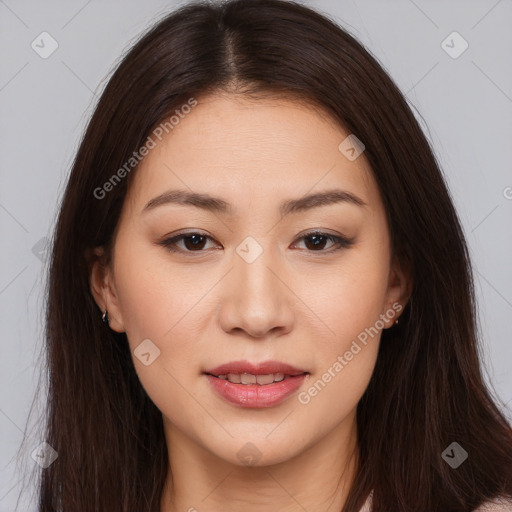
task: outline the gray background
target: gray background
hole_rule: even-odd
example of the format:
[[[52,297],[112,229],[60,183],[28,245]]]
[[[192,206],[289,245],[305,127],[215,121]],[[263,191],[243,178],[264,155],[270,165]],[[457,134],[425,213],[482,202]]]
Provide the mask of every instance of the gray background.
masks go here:
[[[39,438],[37,416],[44,408],[44,399],[37,401],[33,422],[26,422],[39,377],[39,360],[42,341],[45,258],[44,240],[52,230],[57,206],[81,134],[107,74],[134,37],[178,3],[173,1],[28,1],[0,0],[0,139],[1,153],[0,222],[2,241],[0,273],[0,303],[2,334],[0,365],[0,511],[14,511],[23,473],[35,467],[30,453],[44,440]],[[507,406],[506,413],[512,420],[512,350],[508,322],[512,314],[512,68],[512,0],[449,1],[405,0],[388,1],[350,0],[337,1],[319,0],[306,3],[332,16],[362,42],[385,67],[408,98],[437,154],[461,217],[473,259],[483,340],[482,355],[496,393]],[[58,42],[58,49],[45,60],[30,46],[44,30]],[[441,45],[451,32],[458,31],[470,46],[457,58],[452,58]],[[18,510],[34,510],[28,486]],[[24,435],[28,435],[27,449],[18,456],[17,452]],[[461,48],[460,41],[447,39],[454,52]]]

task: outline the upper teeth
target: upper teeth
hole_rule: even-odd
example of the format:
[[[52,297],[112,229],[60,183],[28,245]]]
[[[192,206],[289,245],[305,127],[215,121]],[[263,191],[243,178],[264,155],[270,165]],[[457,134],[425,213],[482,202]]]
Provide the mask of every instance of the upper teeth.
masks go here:
[[[225,380],[227,380],[232,383],[241,384],[258,384],[262,385],[269,384],[273,382],[279,382],[285,379],[285,375],[282,373],[278,373],[262,375],[256,375],[245,373],[241,374],[237,374],[229,373],[231,374],[218,375],[218,378]]]

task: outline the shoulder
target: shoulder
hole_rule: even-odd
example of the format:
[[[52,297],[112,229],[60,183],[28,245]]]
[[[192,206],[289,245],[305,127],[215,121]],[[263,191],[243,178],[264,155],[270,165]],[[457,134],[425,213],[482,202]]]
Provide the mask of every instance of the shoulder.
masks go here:
[[[512,512],[512,501],[504,498],[497,498],[493,500],[486,502],[473,511],[475,512]]]
[[[476,509],[472,512],[512,512],[512,501],[505,498],[498,498],[486,502],[481,505]],[[373,489],[367,499],[363,507],[359,512],[371,512],[371,507],[372,501]]]

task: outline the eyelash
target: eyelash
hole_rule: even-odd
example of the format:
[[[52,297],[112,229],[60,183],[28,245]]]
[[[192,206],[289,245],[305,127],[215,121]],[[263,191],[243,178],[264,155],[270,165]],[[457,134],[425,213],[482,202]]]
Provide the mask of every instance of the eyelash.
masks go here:
[[[320,250],[316,251],[312,250],[307,250],[308,252],[315,253],[315,252],[322,253],[332,253],[342,249],[350,247],[354,243],[354,239],[351,239],[330,234],[319,231],[312,231],[303,235],[298,239],[299,241],[314,236],[323,237],[335,243],[336,247],[326,250]],[[212,237],[203,233],[197,232],[191,232],[179,234],[171,238],[163,240],[158,243],[170,251],[176,253],[201,253],[206,251],[201,249],[196,251],[176,248],[176,243],[187,238],[197,235],[212,240]]]

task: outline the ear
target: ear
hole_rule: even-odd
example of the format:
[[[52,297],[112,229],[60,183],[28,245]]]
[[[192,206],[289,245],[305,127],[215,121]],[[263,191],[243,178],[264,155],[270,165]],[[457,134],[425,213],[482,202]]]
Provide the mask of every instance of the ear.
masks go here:
[[[114,281],[111,266],[106,263],[105,256],[105,251],[103,247],[97,247],[86,252],[86,258],[88,262],[89,281],[91,292],[102,314],[107,309],[109,321],[109,327],[116,332],[124,332],[125,330]]]
[[[388,314],[384,314],[383,320],[385,324],[385,328],[391,328],[400,316],[410,298],[413,287],[411,266],[407,263],[405,259],[401,259],[396,255],[394,255],[391,264],[386,295],[385,310]]]

